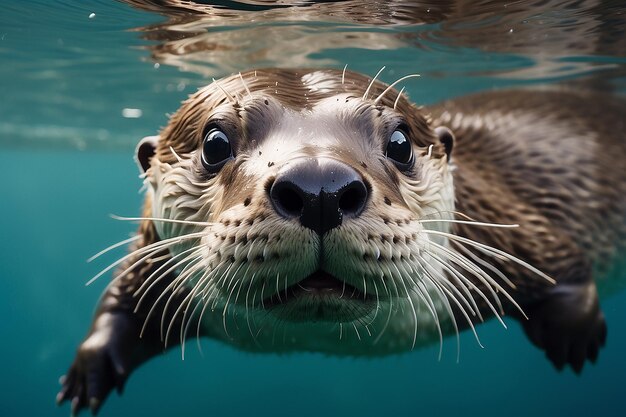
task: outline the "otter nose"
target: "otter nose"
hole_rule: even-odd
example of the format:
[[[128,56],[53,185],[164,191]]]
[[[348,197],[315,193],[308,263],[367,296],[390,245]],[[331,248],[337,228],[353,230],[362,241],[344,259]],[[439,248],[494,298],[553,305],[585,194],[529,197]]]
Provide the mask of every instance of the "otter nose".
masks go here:
[[[278,214],[286,218],[299,218],[301,224],[321,235],[341,224],[344,216],[353,217],[359,216],[365,206],[368,195],[368,189],[359,173],[347,165],[333,159],[323,158],[305,158],[288,165],[279,172],[269,191],[271,201]]]

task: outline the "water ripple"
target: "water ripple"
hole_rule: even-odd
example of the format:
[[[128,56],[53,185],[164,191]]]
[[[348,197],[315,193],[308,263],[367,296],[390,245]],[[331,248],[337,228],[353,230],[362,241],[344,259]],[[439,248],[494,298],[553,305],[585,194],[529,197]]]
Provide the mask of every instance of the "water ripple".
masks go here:
[[[0,85],[5,99],[0,102],[0,146],[35,146],[46,141],[46,128],[51,134],[47,140],[57,146],[131,148],[141,136],[155,133],[182,98],[212,78],[254,67],[343,67],[347,62],[351,69],[373,74],[384,64],[390,68],[382,80],[393,81],[397,76],[418,71],[423,77],[406,85],[416,102],[425,103],[486,88],[535,83],[569,82],[588,88],[625,92],[626,78],[626,7],[623,1],[530,0],[509,2],[500,0],[380,1],[354,1],[262,0],[197,2],[174,0],[134,0],[36,1],[5,0],[0,18]],[[140,118],[124,118],[124,109],[139,109]],[[28,140],[29,126],[34,131]]]

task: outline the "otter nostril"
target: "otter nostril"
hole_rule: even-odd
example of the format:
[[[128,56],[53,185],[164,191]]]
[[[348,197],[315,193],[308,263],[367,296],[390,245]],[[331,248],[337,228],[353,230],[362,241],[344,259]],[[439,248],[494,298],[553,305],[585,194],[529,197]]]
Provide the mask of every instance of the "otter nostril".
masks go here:
[[[354,214],[358,215],[364,207],[367,197],[367,190],[364,184],[360,181],[356,181],[351,183],[345,191],[340,196],[338,204],[341,211],[345,214]]]
[[[278,191],[277,196],[277,202],[282,208],[286,212],[292,215],[299,215],[302,211],[304,205],[302,200],[298,193],[292,189],[283,187]]]
[[[304,206],[304,202],[302,192],[294,184],[294,183],[286,179],[280,179],[272,184],[269,190],[269,195],[276,210],[284,217],[299,217],[302,213]]]

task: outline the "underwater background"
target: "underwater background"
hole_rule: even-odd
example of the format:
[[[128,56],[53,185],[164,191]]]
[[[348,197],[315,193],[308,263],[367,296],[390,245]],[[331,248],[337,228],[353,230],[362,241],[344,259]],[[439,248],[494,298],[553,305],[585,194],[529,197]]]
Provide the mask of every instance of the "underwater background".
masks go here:
[[[38,1],[0,0],[0,309],[0,416],[40,416],[69,415],[69,405],[55,406],[59,377],[66,371],[90,323],[94,307],[110,276],[106,276],[87,287],[83,284],[123,253],[123,249],[88,264],[85,260],[107,246],[130,236],[136,225],[112,219],[109,215],[137,216],[142,203],[141,184],[133,157],[134,146],[143,136],[155,134],[186,96],[214,78],[250,68],[271,66],[347,68],[373,75],[385,64],[382,80],[389,82],[409,73],[421,73],[421,78],[404,83],[412,100],[423,105],[476,91],[510,87],[549,87],[557,83],[626,95],[626,6],[623,1],[539,1],[323,2],[220,1],[194,7],[164,8],[160,1]],[[469,331],[461,335],[460,360],[457,364],[455,339],[444,340],[444,357],[438,362],[438,346],[380,359],[337,358],[314,354],[262,355],[240,352],[213,340],[202,340],[202,352],[188,348],[183,362],[178,348],[148,362],[131,376],[121,397],[113,392],[99,414],[115,416],[285,416],[356,415],[361,416],[532,416],[565,415],[626,416],[626,289],[601,299],[609,328],[607,344],[595,365],[587,364],[580,377],[568,369],[556,372],[542,352],[532,346],[515,320],[507,319],[508,330],[493,321],[477,327],[484,348],[480,348]]]

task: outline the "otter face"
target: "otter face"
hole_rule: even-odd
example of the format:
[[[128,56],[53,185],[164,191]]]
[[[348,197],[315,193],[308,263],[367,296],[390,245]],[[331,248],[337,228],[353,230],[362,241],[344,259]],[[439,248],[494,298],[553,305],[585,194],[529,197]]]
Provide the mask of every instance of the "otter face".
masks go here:
[[[450,132],[433,131],[424,115],[397,92],[355,73],[344,74],[333,70],[302,73],[284,70],[250,72],[213,83],[192,96],[172,119],[157,141],[141,147],[137,155],[146,173],[153,218],[159,238],[168,245],[178,272],[177,284],[192,288],[187,307],[202,318],[211,333],[246,348],[268,350],[306,350],[358,354],[358,343],[368,355],[403,350],[440,335],[452,313],[445,293],[451,291],[443,281],[442,266],[447,256],[446,238],[447,226],[454,210],[452,178],[448,168],[452,139]]]

